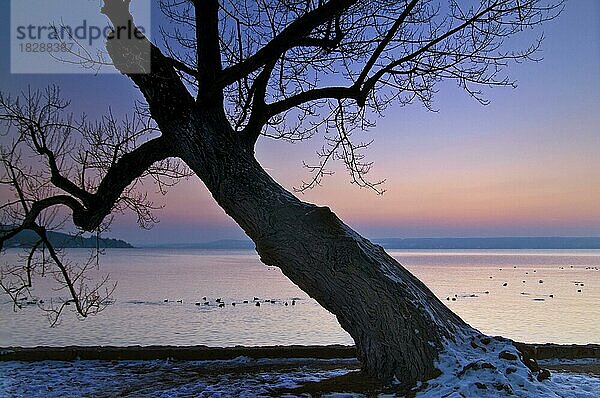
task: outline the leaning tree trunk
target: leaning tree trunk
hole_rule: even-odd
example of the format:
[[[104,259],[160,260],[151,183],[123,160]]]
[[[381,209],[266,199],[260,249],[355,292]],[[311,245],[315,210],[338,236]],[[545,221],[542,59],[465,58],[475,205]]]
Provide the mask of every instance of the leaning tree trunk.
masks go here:
[[[384,251],[382,247],[371,243],[347,226],[327,207],[321,207],[301,201],[274,181],[260,166],[250,151],[233,139],[215,139],[210,137],[232,137],[222,132],[229,125],[218,121],[209,122],[204,117],[197,130],[182,128],[176,143],[180,156],[206,185],[218,203],[244,230],[256,245],[256,250],[265,264],[279,267],[286,276],[337,317],[340,324],[354,339],[363,368],[369,374],[386,381],[396,379],[407,385],[434,375],[434,363],[446,340],[457,334],[475,332],[471,328],[439,301],[427,287]],[[198,134],[198,130],[207,132],[211,134]]]
[[[519,353],[507,340],[487,338],[469,326],[439,301],[429,289],[378,246],[373,244],[348,227],[328,208],[302,202],[274,181],[257,162],[253,153],[253,138],[244,138],[233,131],[225,115],[222,95],[213,85],[214,76],[201,76],[197,101],[192,98],[173,67],[173,62],[149,42],[152,71],[146,74],[126,73],[138,86],[148,102],[150,112],[169,147],[169,155],[181,158],[202,180],[218,203],[244,230],[256,245],[256,250],[265,264],[279,267],[285,275],[337,317],[340,324],[354,339],[364,370],[369,374],[387,382],[396,380],[407,387],[436,375],[436,366],[452,377],[470,377],[470,383],[480,389],[480,380],[511,393],[511,385],[531,389],[523,380],[532,379],[532,374],[517,360]],[[107,49],[117,69],[123,72],[130,63],[136,64],[140,51],[135,40],[108,40]],[[103,11],[116,27],[135,26],[128,11],[129,2],[104,0]],[[219,68],[218,45],[201,49],[202,71]],[[458,392],[452,382],[444,384],[440,375],[435,396],[449,396]],[[207,28],[216,38],[218,30],[212,25]]]

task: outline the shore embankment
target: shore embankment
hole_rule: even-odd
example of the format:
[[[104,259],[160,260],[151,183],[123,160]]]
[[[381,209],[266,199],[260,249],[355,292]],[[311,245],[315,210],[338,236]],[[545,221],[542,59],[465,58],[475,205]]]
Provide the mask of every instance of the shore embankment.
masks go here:
[[[317,358],[321,359],[356,358],[356,352],[353,346],[334,345],[320,346],[303,346],[299,345],[285,346],[260,346],[210,347],[202,345],[190,346],[157,346],[82,346],[48,347],[44,346],[32,347],[0,347],[0,361],[31,361],[54,360],[66,361],[75,360],[155,360],[162,359],[185,360],[227,360],[239,357],[260,358]]]
[[[54,360],[64,361],[79,360],[155,360],[162,359],[185,360],[227,360],[242,356],[252,358],[314,358],[323,359],[356,358],[355,346],[333,345],[320,346],[316,345],[264,346],[209,347],[204,345],[188,346],[156,346],[77,346],[55,347],[40,346],[36,347],[0,347],[0,361],[31,361]],[[600,358],[600,344],[575,345],[514,343],[518,348],[537,360],[557,359],[572,360],[586,358]]]

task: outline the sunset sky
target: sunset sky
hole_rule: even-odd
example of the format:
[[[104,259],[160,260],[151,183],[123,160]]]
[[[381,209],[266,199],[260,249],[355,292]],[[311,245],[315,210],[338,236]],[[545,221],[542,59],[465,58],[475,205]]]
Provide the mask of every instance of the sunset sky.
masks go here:
[[[387,178],[386,193],[382,196],[350,184],[343,170],[324,180],[324,185],[299,196],[303,200],[329,206],[347,223],[368,237],[508,236],[600,236],[600,3],[596,0],[571,0],[561,18],[546,24],[541,63],[512,64],[508,74],[518,82],[518,89],[498,88],[485,91],[492,104],[483,107],[457,88],[454,83],[440,85],[435,104],[440,112],[430,113],[418,103],[402,108],[394,107],[364,136],[376,139],[367,156],[375,162],[372,179]],[[110,234],[137,244],[155,242],[199,242],[227,238],[242,238],[244,233],[219,209],[198,178],[192,178],[157,200],[166,206],[156,213],[161,222],[150,231],[139,231],[132,216],[117,217]],[[44,87],[50,83],[62,85],[65,94],[73,99],[75,110],[98,114],[109,107],[127,109],[138,95],[127,78],[117,75],[102,76],[46,75],[11,75],[8,56],[9,24],[8,1],[0,3],[0,50],[0,89],[12,92],[31,86]],[[291,189],[309,176],[302,166],[302,161],[316,161],[315,152],[321,145],[317,138],[307,142],[291,144],[263,139],[257,149],[259,159],[278,182]]]

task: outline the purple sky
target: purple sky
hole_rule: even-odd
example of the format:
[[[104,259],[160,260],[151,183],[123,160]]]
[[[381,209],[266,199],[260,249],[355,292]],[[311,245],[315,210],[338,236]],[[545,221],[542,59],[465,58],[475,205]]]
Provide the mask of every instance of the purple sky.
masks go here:
[[[387,178],[385,196],[352,186],[343,170],[326,179],[323,186],[301,195],[301,199],[329,206],[350,225],[370,237],[409,236],[548,236],[553,235],[600,236],[600,39],[600,3],[595,0],[576,0],[568,2],[564,15],[544,26],[543,62],[512,65],[509,75],[518,81],[518,89],[498,88],[486,91],[491,104],[484,108],[451,84],[440,84],[435,104],[439,112],[428,112],[418,103],[401,109],[392,108],[367,135],[376,139],[368,155],[375,163],[372,178]],[[241,238],[244,234],[217,206],[199,180],[193,178],[173,189],[166,197],[156,199],[166,207],[156,213],[161,222],[150,231],[139,231],[130,215],[117,218],[109,234],[136,243],[165,242],[196,242],[227,238]],[[60,84],[79,110],[94,114],[104,111],[108,105],[126,110],[138,95],[129,81],[121,76],[10,75],[7,49],[9,37],[8,2],[1,2],[0,13],[3,22],[0,28],[0,88],[13,92],[28,86],[43,87],[50,83]],[[288,188],[297,187],[308,172],[302,168],[302,160],[313,161],[320,142],[319,138],[303,143],[291,144],[263,139],[257,149],[259,159],[278,181]]]

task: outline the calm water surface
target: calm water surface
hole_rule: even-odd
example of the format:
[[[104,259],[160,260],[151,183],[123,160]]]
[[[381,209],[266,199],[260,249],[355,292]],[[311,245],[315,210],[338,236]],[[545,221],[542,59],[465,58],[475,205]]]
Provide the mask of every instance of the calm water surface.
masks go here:
[[[253,251],[164,250],[160,249],[111,249],[102,257],[101,271],[110,273],[113,280],[118,282],[114,304],[98,315],[80,322],[73,313],[66,313],[57,327],[50,328],[42,312],[33,304],[14,313],[6,296],[0,296],[0,346],[71,345],[147,345],[154,344],[228,346],[239,345],[352,344],[352,339],[339,325],[334,317],[283,276],[280,269],[263,265]],[[600,343],[600,250],[576,251],[493,251],[475,250],[471,251],[390,251],[392,255],[429,286],[440,299],[472,325],[489,334],[498,334],[523,342]],[[35,293],[43,300],[60,295],[41,282]],[[84,250],[71,250],[72,257],[83,258],[89,254]],[[227,305],[220,309],[215,301],[218,297]],[[206,297],[211,305],[195,305]],[[253,304],[254,297],[260,298],[261,306]],[[9,251],[2,262],[17,252]],[[276,300],[272,304],[263,300]]]

